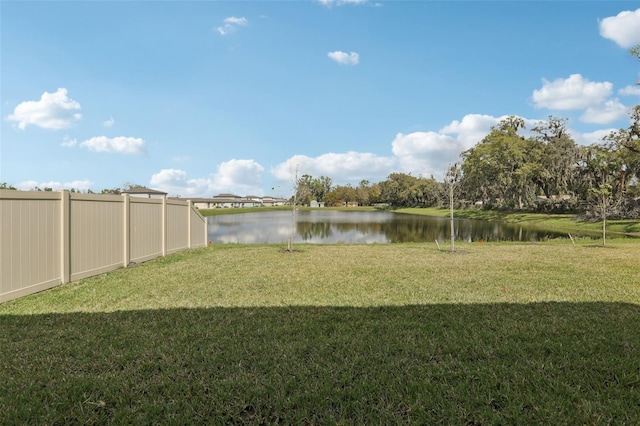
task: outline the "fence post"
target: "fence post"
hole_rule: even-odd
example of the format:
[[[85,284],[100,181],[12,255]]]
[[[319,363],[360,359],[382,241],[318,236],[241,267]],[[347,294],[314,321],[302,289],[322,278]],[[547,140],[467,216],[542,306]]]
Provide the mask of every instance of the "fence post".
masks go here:
[[[122,194],[123,198],[123,209],[124,219],[123,217],[124,238],[123,245],[124,243],[123,252],[123,266],[127,268],[130,263],[131,256],[130,253],[130,240],[131,236],[130,231],[130,201],[129,194],[125,193],[126,194]]]
[[[191,217],[192,217],[191,205],[192,207],[191,200],[187,200],[187,229],[188,227],[187,236],[188,240],[187,245],[190,250],[192,247],[191,236],[192,225],[192,221]]]
[[[60,265],[61,283],[65,284],[70,282],[70,218],[70,193],[66,190],[60,190],[60,211],[61,219],[60,228],[61,232],[60,239],[61,248],[60,257]]]
[[[167,199],[165,195],[162,200],[162,252],[162,256],[165,257],[167,252]]]
[[[203,217],[204,221],[204,246],[207,247],[208,247],[208,216],[205,216]]]

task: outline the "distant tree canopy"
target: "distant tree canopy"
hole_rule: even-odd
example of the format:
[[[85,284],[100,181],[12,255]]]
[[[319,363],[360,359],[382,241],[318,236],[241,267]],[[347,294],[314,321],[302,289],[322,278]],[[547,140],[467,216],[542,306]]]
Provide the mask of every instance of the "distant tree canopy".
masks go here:
[[[491,208],[524,209],[535,209],[555,201],[566,204],[562,208],[578,209],[580,204],[589,203],[593,189],[603,185],[610,185],[615,204],[627,197],[638,197],[638,180],[640,176],[640,145],[638,137],[640,105],[631,110],[632,123],[629,128],[616,131],[602,139],[602,143],[579,147],[570,136],[566,128],[566,120],[552,117],[532,128],[533,136],[525,138],[516,132],[525,124],[520,124],[511,117],[504,120],[474,147],[462,153],[463,184],[464,194],[469,201],[478,202]]]
[[[601,143],[585,146],[577,145],[567,130],[567,119],[550,116],[533,127],[528,138],[520,134],[525,128],[524,119],[514,116],[507,117],[491,128],[490,132],[473,147],[461,153],[456,189],[457,206],[481,205],[486,208],[554,212],[592,212],[594,216],[602,215],[602,191],[607,191],[609,215],[640,217],[640,144],[640,104],[631,110],[631,126],[613,132],[602,139]],[[432,178],[418,177],[399,172],[392,173],[383,181],[374,184],[364,179],[357,187],[350,185],[331,185],[332,180],[324,175],[319,178],[304,174],[299,180],[298,199],[302,205],[314,199],[330,206],[385,203],[393,207],[419,207],[442,206],[449,204],[447,181],[439,182]]]
[[[388,179],[379,183],[380,191],[380,201],[398,207],[427,207],[436,205],[440,198],[441,189],[439,183],[432,177],[428,178],[418,177],[403,173],[393,173],[389,175]]]
[[[0,183],[0,189],[11,190],[15,190],[17,189],[13,186],[5,182],[1,182],[3,183]]]
[[[332,185],[332,180],[326,176],[322,176],[319,178],[314,178],[307,174],[305,174],[297,180],[296,184],[297,198],[299,204],[309,204],[310,200],[315,200],[319,202],[323,202],[326,195],[330,190]]]

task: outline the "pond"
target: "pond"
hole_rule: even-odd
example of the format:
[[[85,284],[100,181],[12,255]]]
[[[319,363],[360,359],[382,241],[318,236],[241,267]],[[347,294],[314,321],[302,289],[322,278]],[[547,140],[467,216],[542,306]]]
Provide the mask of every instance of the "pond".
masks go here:
[[[345,243],[354,244],[450,241],[450,224],[448,218],[401,214],[385,211],[355,211],[311,210],[312,211],[296,211],[293,242],[325,244]],[[287,242],[291,233],[292,225],[292,215],[290,211],[264,211],[266,212],[229,214],[208,217],[208,238],[211,243],[231,243],[254,244]],[[556,238],[569,238],[566,232],[550,231],[513,224],[467,219],[454,219],[456,240],[470,242],[481,241],[537,241]],[[599,234],[591,234],[596,239]]]

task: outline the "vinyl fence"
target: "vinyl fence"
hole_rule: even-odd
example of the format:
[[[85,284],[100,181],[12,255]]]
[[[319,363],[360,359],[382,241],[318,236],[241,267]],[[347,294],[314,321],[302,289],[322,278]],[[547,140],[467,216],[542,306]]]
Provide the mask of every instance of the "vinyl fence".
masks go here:
[[[128,195],[104,195],[71,193],[67,191],[53,192],[31,192],[0,190],[0,302],[11,300],[69,282],[166,255],[178,251],[207,245],[207,231],[206,220],[192,205],[190,201],[133,197]]]

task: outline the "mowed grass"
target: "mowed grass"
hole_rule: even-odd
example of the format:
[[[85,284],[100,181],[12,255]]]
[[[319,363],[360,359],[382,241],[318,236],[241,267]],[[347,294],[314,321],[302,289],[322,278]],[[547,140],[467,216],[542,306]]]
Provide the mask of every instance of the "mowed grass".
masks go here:
[[[0,424],[189,424],[193,423],[242,424],[639,424],[640,415],[640,243],[618,240],[604,248],[589,240],[580,240],[575,247],[570,242],[457,244],[458,253],[439,252],[434,244],[370,245],[297,245],[294,253],[286,253],[282,245],[222,245],[180,253],[0,305]]]

